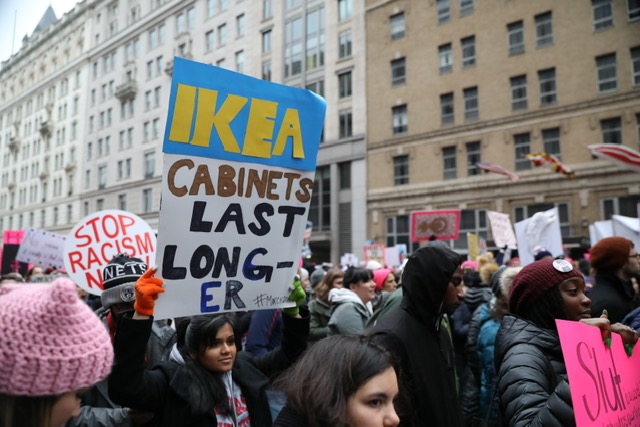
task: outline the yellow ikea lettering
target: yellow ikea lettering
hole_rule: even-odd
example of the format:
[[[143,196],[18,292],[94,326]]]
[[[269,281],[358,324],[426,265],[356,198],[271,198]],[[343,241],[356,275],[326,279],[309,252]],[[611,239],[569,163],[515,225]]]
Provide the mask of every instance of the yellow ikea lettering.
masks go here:
[[[177,84],[173,113],[168,140],[203,147],[210,147],[211,133],[214,127],[219,137],[224,151],[255,157],[266,158],[283,155],[288,142],[292,143],[292,154],[294,158],[305,158],[304,147],[298,109],[285,109],[282,122],[276,134],[275,127],[279,103],[255,98],[248,99],[237,95],[228,94],[216,112],[219,91],[181,84]],[[231,128],[231,123],[248,104],[249,109],[242,150]]]

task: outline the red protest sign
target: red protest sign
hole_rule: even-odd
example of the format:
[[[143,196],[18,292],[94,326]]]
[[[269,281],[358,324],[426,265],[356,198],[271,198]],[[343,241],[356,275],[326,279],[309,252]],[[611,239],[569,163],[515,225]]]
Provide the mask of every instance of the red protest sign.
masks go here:
[[[411,215],[411,240],[415,241],[430,240],[434,235],[437,240],[450,240],[459,238],[460,218],[461,211],[457,210],[451,210],[449,211],[435,211],[413,212]]]
[[[117,253],[125,253],[133,257],[141,259],[149,266],[155,263],[156,237],[154,232],[144,220],[137,216],[128,212],[116,210],[107,210],[95,213],[84,218],[72,229],[67,238],[64,249],[64,262],[67,273],[77,284],[88,292],[99,296],[102,291],[102,270]]]

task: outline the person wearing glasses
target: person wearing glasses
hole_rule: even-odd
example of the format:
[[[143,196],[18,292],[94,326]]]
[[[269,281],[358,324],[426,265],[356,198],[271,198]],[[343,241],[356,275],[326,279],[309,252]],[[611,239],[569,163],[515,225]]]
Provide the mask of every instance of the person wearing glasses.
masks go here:
[[[426,246],[416,251],[409,258],[402,276],[403,295],[400,307],[384,316],[366,333],[390,352],[400,368],[399,381],[402,392],[397,405],[401,426],[423,426],[427,419],[434,426],[462,426],[462,421],[459,408],[454,356],[449,318],[461,304],[466,295],[461,264],[463,260],[459,254],[447,248],[436,246]]]
[[[595,285],[588,295],[592,301],[592,308],[594,315],[598,315],[604,310],[608,310],[608,317],[611,323],[621,322],[624,317],[640,305],[640,298],[635,292],[631,280],[640,272],[640,261],[638,252],[631,240],[621,237],[608,237],[597,242],[591,250],[589,259],[591,266],[595,271]]]

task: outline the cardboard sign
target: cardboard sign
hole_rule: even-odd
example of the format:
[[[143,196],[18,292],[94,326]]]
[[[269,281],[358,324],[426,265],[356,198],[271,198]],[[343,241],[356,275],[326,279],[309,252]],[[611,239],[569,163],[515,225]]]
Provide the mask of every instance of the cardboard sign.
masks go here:
[[[434,235],[437,240],[450,240],[459,238],[460,217],[461,213],[458,209],[457,211],[436,211],[414,212],[411,215],[411,241],[417,241],[430,240]]]
[[[534,261],[534,251],[537,246],[542,247],[548,251],[555,257],[563,254],[562,241],[558,210],[556,207],[547,211],[534,214],[531,218],[521,221],[515,224],[515,232],[517,237],[518,247],[518,253],[521,260],[521,265],[525,266]]]
[[[468,260],[475,261],[480,254],[479,245],[479,240],[477,235],[472,233],[467,233],[468,255]]]
[[[57,270],[64,269],[64,249],[66,238],[64,235],[43,230],[30,228],[26,231],[15,259],[21,262],[27,263],[46,268],[53,268]]]
[[[386,245],[382,244],[369,244],[364,246],[365,262],[365,267],[368,268],[369,262],[372,261],[379,263],[383,268],[385,264],[384,256]]]
[[[314,180],[314,175],[325,110],[325,101],[312,92],[264,81],[205,64],[175,58],[171,93],[163,147],[164,165],[161,206],[158,230],[157,274],[164,279],[166,292],[156,301],[155,316],[161,318],[199,314],[286,307],[292,305],[288,298],[301,254]]]
[[[505,245],[512,248],[515,248],[517,244],[516,238],[513,227],[511,223],[509,215],[494,211],[487,210],[487,215],[490,223],[494,241],[497,247],[504,247]]]
[[[613,333],[610,350],[604,345],[600,329],[579,322],[556,320],[569,381],[576,423],[577,427],[592,426],[640,426],[640,348],[636,345],[631,358],[626,354],[620,335]]]
[[[97,296],[102,293],[103,269],[116,254],[125,253],[132,257],[142,259],[148,266],[155,265],[156,237],[150,226],[141,218],[131,213],[118,210],[106,210],[89,215],[76,224],[67,237],[64,248],[64,266],[71,279],[88,292]]]

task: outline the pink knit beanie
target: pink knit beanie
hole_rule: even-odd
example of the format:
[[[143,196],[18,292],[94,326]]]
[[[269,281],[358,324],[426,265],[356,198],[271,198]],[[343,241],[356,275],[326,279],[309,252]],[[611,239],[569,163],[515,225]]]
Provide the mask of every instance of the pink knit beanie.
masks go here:
[[[388,276],[392,271],[391,269],[379,269],[377,270],[373,270],[372,274],[373,272],[374,281],[376,284],[376,290],[381,290],[383,285],[385,281]]]
[[[19,396],[34,396],[57,395],[93,385],[109,374],[113,360],[113,348],[106,328],[86,304],[78,298],[75,285],[69,278],[60,278],[49,284],[7,284],[0,288],[0,393]]]

